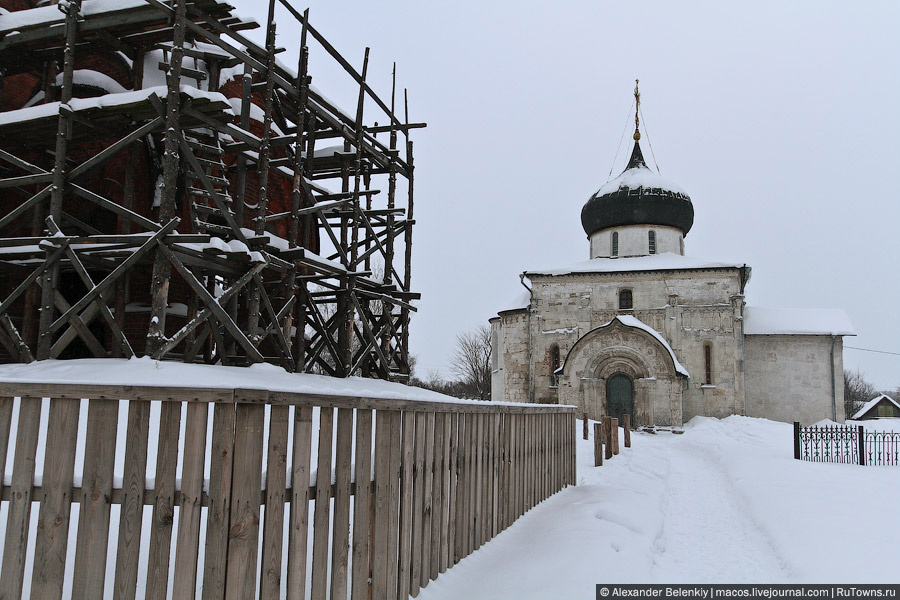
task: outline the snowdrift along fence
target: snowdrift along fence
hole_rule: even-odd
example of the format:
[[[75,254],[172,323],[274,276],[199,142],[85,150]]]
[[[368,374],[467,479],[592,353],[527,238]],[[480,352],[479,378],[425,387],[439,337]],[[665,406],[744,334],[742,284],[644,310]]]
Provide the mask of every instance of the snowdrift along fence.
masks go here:
[[[1,490],[6,524],[0,580],[0,598],[101,598],[112,587],[113,597],[182,598],[406,598],[497,534],[535,504],[575,481],[574,440],[574,407],[420,402],[352,397],[327,397],[252,389],[205,389],[0,383],[0,473],[7,473],[7,453],[13,467]]]
[[[866,465],[900,465],[900,432],[882,431],[866,431],[862,425],[836,425],[801,427],[799,422],[794,422],[794,455],[795,459],[808,461]]]

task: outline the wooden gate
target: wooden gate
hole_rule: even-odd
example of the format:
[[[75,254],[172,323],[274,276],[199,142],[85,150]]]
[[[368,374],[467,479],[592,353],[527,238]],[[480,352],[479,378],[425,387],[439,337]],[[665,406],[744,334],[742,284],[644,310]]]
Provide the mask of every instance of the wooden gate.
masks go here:
[[[11,479],[3,480],[1,515],[6,521],[0,581],[0,598],[254,598],[406,598],[497,534],[537,503],[575,481],[574,407],[416,401],[300,394],[253,389],[211,389],[35,384],[0,384],[0,473],[7,473],[7,454],[11,455]]]

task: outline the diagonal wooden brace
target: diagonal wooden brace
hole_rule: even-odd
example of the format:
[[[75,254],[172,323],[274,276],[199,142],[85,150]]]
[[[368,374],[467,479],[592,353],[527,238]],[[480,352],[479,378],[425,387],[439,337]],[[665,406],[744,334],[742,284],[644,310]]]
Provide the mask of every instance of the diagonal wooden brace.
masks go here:
[[[157,360],[162,359],[166,354],[174,349],[177,345],[206,320],[213,315],[212,309],[207,306],[193,317],[194,318],[177,332],[159,349],[158,354],[152,357]],[[239,279],[220,296],[217,298],[219,305],[226,302],[249,282],[253,279],[254,275],[258,273],[266,266],[264,262],[256,265]]]
[[[105,299],[102,293],[98,295],[95,304],[99,309],[101,315],[106,322],[113,334],[118,340],[128,357],[136,356],[124,333],[118,325],[107,304]],[[88,290],[92,289],[95,285],[86,269],[74,250],[71,246],[66,246],[66,253],[73,267]],[[54,235],[62,232],[51,216],[47,216],[46,222],[50,233]]]
[[[61,316],[49,326],[48,334],[57,330],[67,322],[72,313],[80,312],[95,300],[97,296],[111,285],[134,264],[144,257],[153,247],[157,246],[162,239],[177,227],[181,220],[177,216],[156,232],[130,256],[121,263],[100,282]]]
[[[162,243],[158,246],[161,253],[179,273],[197,295],[202,299],[232,336],[244,349],[254,362],[264,362],[263,356],[220,304],[184,265],[166,244]]]

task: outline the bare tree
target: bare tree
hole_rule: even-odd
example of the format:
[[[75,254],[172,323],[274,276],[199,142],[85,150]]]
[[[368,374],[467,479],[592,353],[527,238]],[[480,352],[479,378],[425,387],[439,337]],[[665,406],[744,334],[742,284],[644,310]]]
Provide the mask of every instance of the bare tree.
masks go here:
[[[491,374],[491,331],[487,325],[482,325],[473,329],[457,334],[456,347],[450,363],[451,370],[465,384],[470,395],[482,400],[490,400]]]
[[[868,401],[877,395],[877,391],[874,385],[865,379],[865,375],[857,369],[856,371],[844,370],[844,391],[845,417],[849,418],[857,411]]]

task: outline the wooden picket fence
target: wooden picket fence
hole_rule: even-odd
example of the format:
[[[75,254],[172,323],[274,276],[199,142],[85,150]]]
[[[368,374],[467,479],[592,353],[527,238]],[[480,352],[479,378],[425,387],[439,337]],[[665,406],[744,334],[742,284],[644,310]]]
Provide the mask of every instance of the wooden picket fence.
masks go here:
[[[575,481],[574,407],[427,402],[353,397],[320,396],[252,389],[213,389],[0,383],[0,474],[5,473],[8,452],[12,457],[12,477],[1,486],[6,527],[0,576],[0,598],[104,598],[136,598],[300,598],[405,599],[499,533],[537,503]],[[79,481],[75,450],[82,450],[84,459]],[[35,471],[43,456],[43,472]]]

